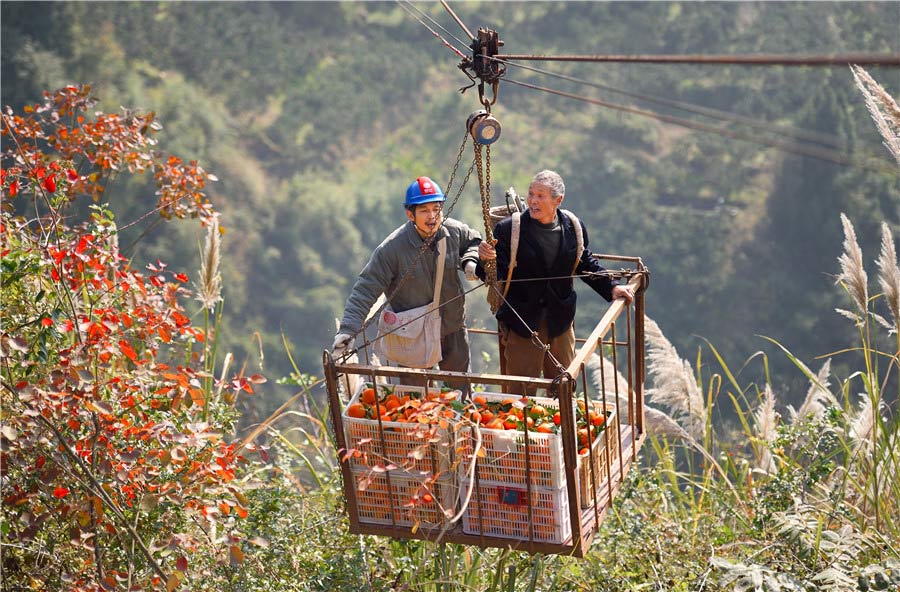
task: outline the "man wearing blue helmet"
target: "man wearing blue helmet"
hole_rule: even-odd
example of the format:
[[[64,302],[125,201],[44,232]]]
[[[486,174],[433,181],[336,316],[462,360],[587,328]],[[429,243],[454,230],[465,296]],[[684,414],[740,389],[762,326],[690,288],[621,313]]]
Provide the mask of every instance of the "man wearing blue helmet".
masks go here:
[[[344,314],[332,347],[335,357],[341,355],[361,328],[371,308],[383,293],[387,298],[389,306],[385,314],[389,315],[427,306],[435,300],[435,288],[439,285],[440,353],[439,366],[441,370],[464,372],[469,371],[470,353],[465,325],[464,292],[458,271],[464,270],[468,280],[474,281],[481,235],[460,221],[443,217],[444,193],[430,177],[419,177],[408,186],[404,204],[408,221],[396,229],[376,248],[353,286],[345,304]],[[445,250],[443,266],[438,264],[438,252]],[[443,270],[439,283],[436,276],[440,266]],[[430,243],[420,255],[426,240]],[[410,267],[409,276],[403,279]]]

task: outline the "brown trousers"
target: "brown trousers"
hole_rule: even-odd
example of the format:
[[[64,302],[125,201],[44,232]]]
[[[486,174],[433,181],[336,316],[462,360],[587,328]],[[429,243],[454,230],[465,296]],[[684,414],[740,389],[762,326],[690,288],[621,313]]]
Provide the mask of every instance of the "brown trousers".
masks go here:
[[[505,375],[540,378],[543,370],[543,378],[553,379],[566,369],[575,357],[575,341],[574,326],[570,325],[569,329],[555,338],[549,338],[546,322],[542,320],[537,331],[539,340],[550,347],[549,352],[562,366],[562,371],[558,367],[549,356],[533,342],[531,338],[522,337],[510,329],[503,322],[499,323],[499,335],[501,366],[501,373]]]

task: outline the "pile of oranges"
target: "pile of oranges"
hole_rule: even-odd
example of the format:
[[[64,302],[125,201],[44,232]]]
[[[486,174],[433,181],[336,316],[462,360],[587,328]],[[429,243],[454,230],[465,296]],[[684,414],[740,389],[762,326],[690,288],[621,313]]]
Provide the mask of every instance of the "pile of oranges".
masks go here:
[[[365,419],[379,419],[383,422],[412,423],[433,423],[435,419],[441,418],[450,419],[456,416],[456,412],[448,406],[452,402],[458,400],[461,392],[445,387],[416,390],[405,387],[399,395],[395,394],[393,385],[378,385],[377,389],[370,383],[366,383],[357,400],[346,408],[347,417]]]
[[[484,429],[525,431],[550,434],[560,434],[560,412],[556,409],[547,407],[526,397],[518,399],[510,398],[499,400],[492,400],[476,394],[466,408],[467,416],[472,422],[480,425]],[[588,452],[586,448],[605,427],[607,416],[599,408],[586,411],[584,400],[578,400],[576,408],[576,421],[578,442],[584,453]]]

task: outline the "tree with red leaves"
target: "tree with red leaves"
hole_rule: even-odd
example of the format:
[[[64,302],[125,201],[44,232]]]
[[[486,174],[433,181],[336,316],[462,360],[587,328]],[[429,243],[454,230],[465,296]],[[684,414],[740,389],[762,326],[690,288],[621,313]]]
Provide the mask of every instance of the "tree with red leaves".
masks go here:
[[[188,275],[170,270],[161,260],[139,269],[119,254],[117,224],[109,208],[100,204],[112,175],[152,173],[158,188],[150,211],[167,219],[198,218],[208,230],[208,243],[218,241],[218,218],[203,189],[214,178],[196,163],[157,153],[154,135],[160,128],[152,113],[88,113],[95,102],[86,84],[45,93],[43,102],[27,106],[21,116],[8,107],[2,115],[2,211],[0,215],[0,253],[2,257],[2,334],[0,472],[2,479],[3,581],[13,589],[98,590],[172,590],[210,575],[218,563],[237,564],[244,558],[239,523],[247,514],[240,447],[226,438],[238,416],[233,404],[239,392],[251,393],[262,376],[214,376],[214,327],[197,328],[192,322],[184,302],[195,295],[187,288]],[[70,205],[85,197],[93,200],[88,220],[73,223]],[[203,281],[218,281],[218,269],[205,269]]]

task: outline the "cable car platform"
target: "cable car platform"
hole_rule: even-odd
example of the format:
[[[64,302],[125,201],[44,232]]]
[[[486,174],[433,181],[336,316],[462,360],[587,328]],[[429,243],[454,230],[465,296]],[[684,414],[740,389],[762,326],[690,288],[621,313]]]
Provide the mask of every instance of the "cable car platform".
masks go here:
[[[364,345],[357,353],[365,362],[337,360],[326,350],[323,361],[332,427],[339,456],[346,505],[351,533],[511,549],[531,553],[585,556],[607,512],[611,508],[646,437],[644,421],[644,298],[650,275],[640,258],[594,255],[599,258],[627,263],[631,268],[622,277],[636,290],[633,302],[613,300],[586,338],[576,340],[576,356],[565,372],[555,379],[417,369],[380,365]],[[489,330],[469,329],[470,333],[497,333]]]

